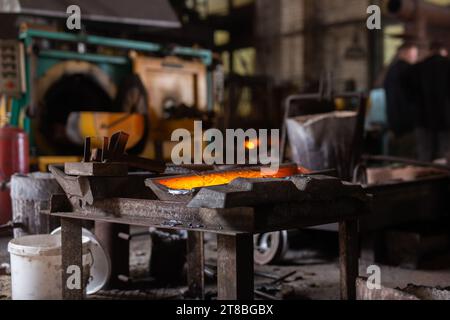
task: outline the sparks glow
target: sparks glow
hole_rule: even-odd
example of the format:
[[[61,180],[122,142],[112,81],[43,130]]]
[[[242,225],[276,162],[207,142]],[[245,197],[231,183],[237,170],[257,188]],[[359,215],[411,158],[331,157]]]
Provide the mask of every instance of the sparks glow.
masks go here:
[[[256,140],[250,140],[245,142],[245,148],[249,150],[251,150],[256,149],[258,145],[258,141]]]

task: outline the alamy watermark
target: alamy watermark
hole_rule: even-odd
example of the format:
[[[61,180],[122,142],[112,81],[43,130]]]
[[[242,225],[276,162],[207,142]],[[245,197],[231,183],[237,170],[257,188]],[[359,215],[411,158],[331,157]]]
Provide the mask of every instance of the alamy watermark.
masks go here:
[[[69,276],[67,278],[66,283],[66,287],[70,290],[77,290],[81,289],[81,269],[79,266],[75,265],[70,265],[69,267],[68,265],[66,272]]]
[[[68,30],[81,30],[81,8],[77,5],[71,5],[67,7],[66,12],[67,15],[66,26]],[[366,12],[369,16],[366,21],[366,25],[369,30],[381,30],[381,9],[379,5],[368,5]]]
[[[77,5],[71,5],[67,7],[66,12],[68,16],[66,22],[66,26],[68,30],[81,30],[81,8]]]
[[[273,174],[277,172],[279,168],[280,158],[280,145],[279,141],[280,135],[278,129],[269,130],[265,129],[256,130],[254,129],[249,129],[245,131],[242,129],[225,129],[225,135],[218,129],[209,129],[203,132],[202,121],[195,121],[193,137],[189,130],[185,129],[177,129],[171,134],[171,142],[178,142],[172,150],[171,155],[172,162],[177,165],[187,164],[230,165],[245,165],[243,164],[255,165],[259,164],[265,166],[261,169],[263,174]]]
[[[381,269],[379,266],[375,265],[369,265],[367,269],[367,275],[369,275],[367,279],[367,288],[370,290],[381,290]]]
[[[379,30],[382,28],[381,25],[381,8],[377,5],[369,5],[366,12],[369,16],[366,21],[366,25],[369,30]]]

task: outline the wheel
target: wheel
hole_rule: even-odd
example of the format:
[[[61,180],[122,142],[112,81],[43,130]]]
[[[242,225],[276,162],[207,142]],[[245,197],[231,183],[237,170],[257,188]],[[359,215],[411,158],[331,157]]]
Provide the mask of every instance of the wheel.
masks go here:
[[[264,265],[272,263],[283,258],[285,254],[288,249],[288,235],[287,231],[280,231],[276,232],[266,233],[254,235],[254,260],[256,264],[260,265]]]

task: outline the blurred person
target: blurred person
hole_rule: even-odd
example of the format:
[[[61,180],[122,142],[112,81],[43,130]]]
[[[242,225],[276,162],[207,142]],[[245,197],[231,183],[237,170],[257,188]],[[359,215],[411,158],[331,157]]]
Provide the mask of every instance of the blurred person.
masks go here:
[[[450,62],[448,58],[448,50],[441,42],[433,42],[430,47],[429,54],[427,58],[414,67],[415,80],[415,85],[414,89],[418,107],[416,132],[418,153],[419,159],[423,161],[432,161],[440,158],[444,158],[450,150]]]
[[[391,142],[392,148],[389,153],[394,155],[406,157],[414,157],[416,153],[415,150],[415,138],[414,134],[415,124],[415,113],[416,107],[413,97],[410,79],[413,66],[418,61],[419,55],[418,45],[409,42],[404,44],[399,48],[395,59],[389,67],[386,73],[383,86],[385,91],[387,123],[388,128],[393,134],[393,138]]]

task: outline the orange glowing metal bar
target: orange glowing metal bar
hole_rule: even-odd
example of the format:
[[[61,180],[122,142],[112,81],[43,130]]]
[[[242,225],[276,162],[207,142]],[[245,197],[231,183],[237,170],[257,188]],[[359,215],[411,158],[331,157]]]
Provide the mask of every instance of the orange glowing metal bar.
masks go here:
[[[166,179],[158,179],[156,182],[172,190],[191,190],[197,188],[207,187],[227,184],[238,178],[283,178],[298,174],[306,174],[310,172],[308,169],[294,165],[280,167],[279,170],[274,174],[268,175],[261,173],[260,168],[250,169],[239,169],[220,172],[202,173],[204,174],[175,177],[171,177]]]

